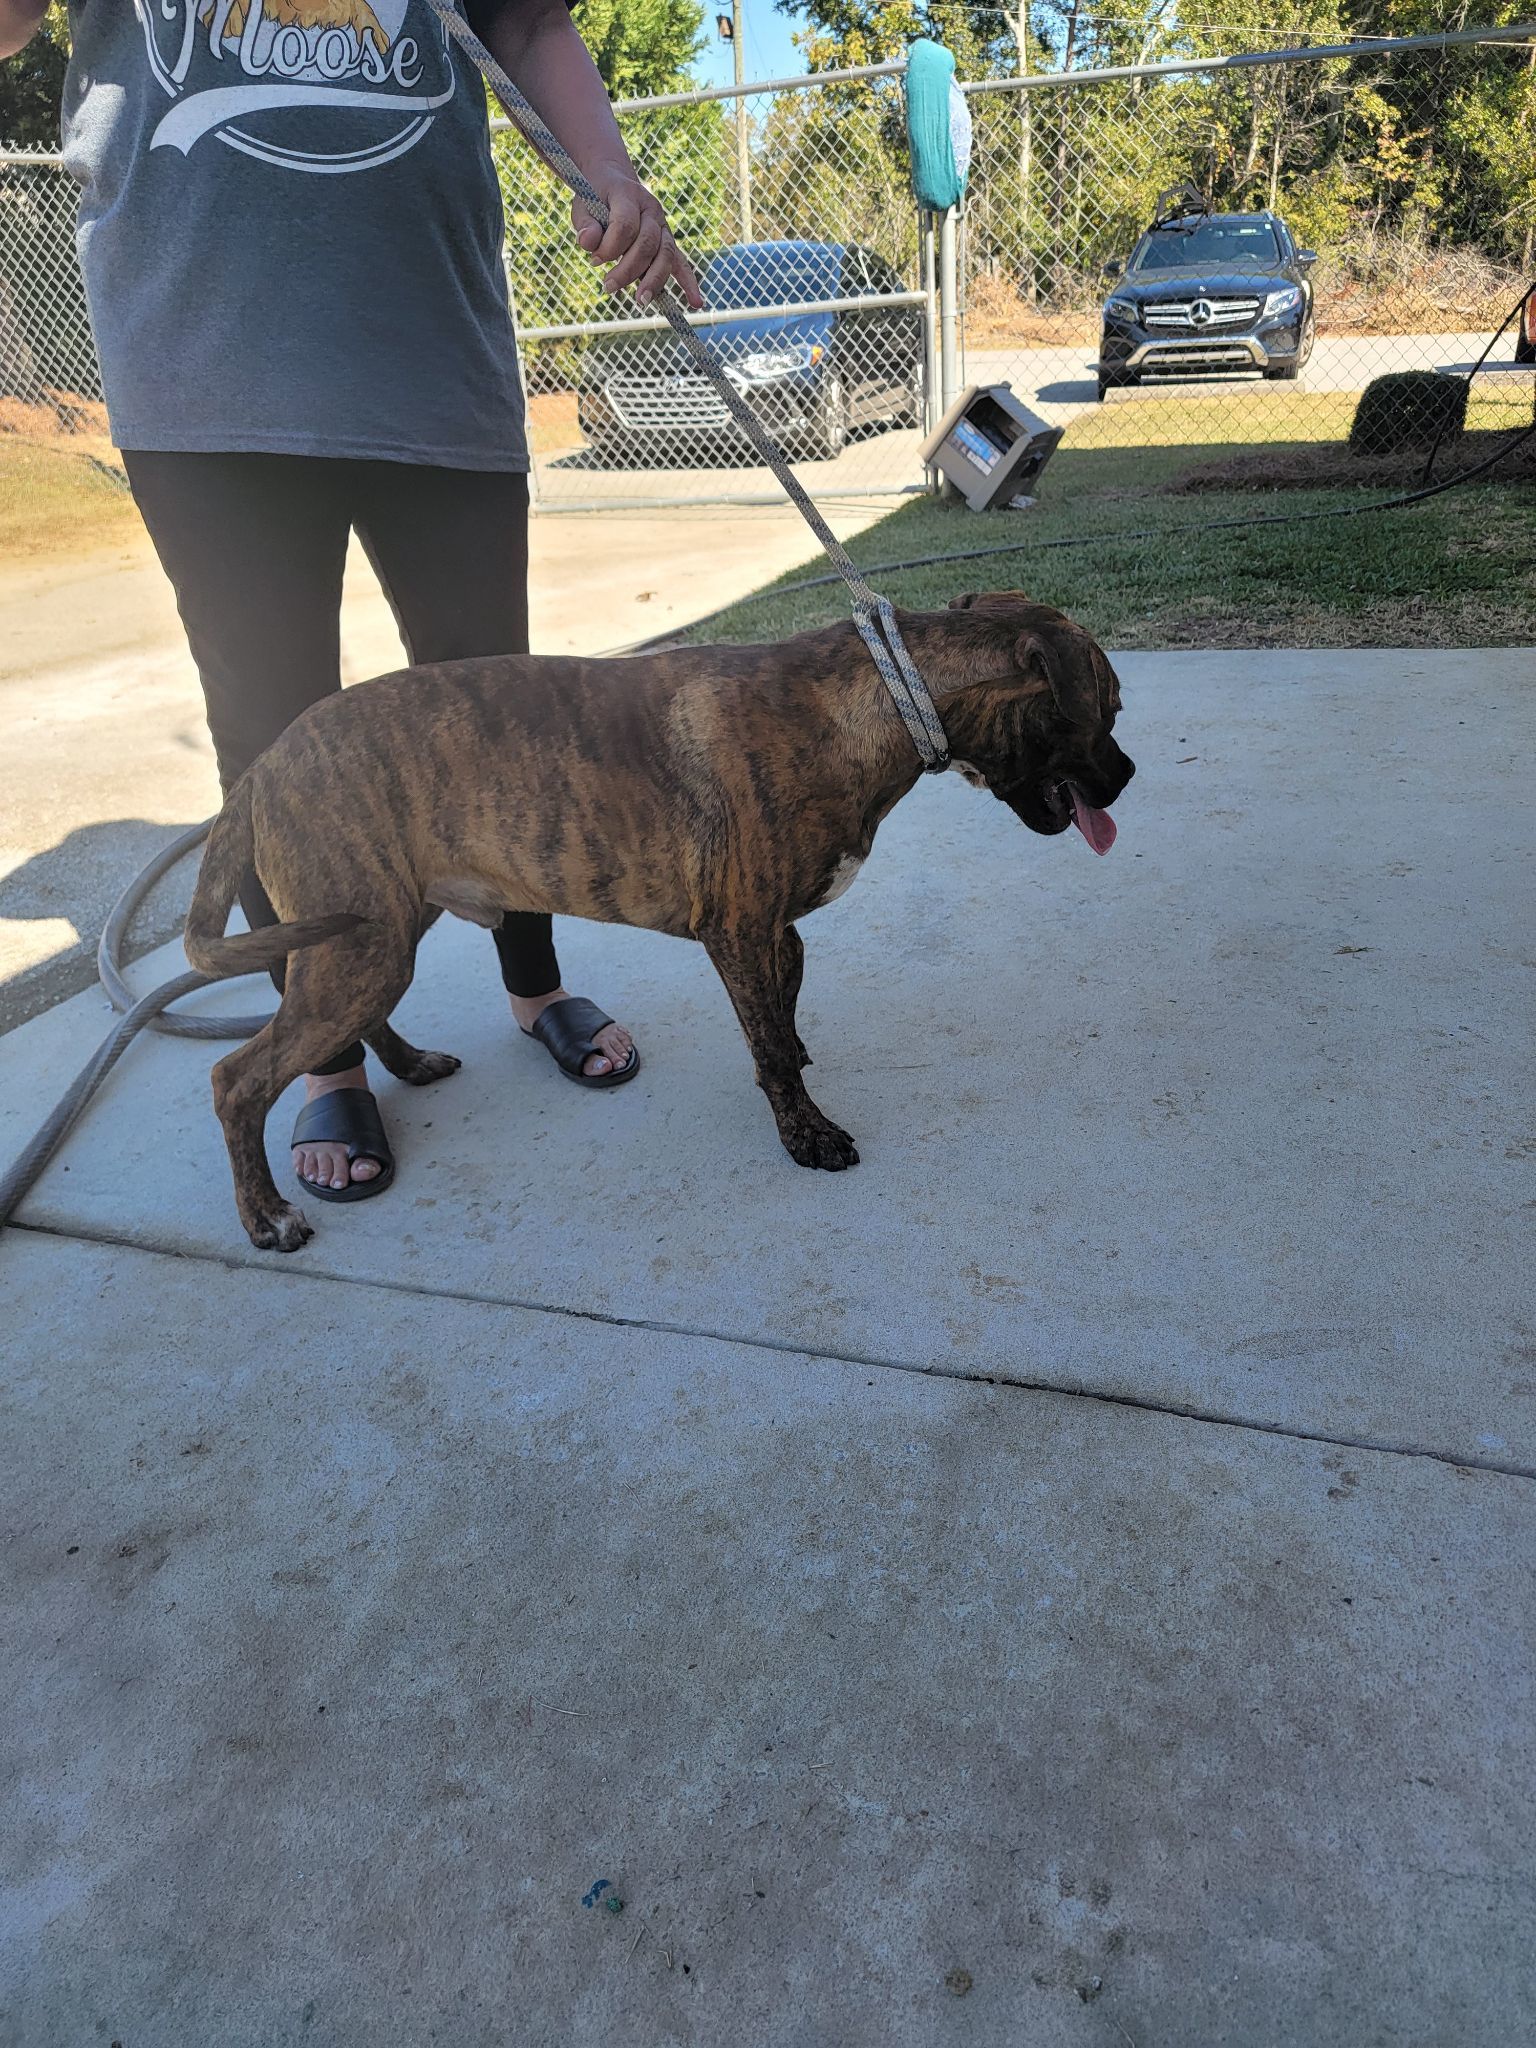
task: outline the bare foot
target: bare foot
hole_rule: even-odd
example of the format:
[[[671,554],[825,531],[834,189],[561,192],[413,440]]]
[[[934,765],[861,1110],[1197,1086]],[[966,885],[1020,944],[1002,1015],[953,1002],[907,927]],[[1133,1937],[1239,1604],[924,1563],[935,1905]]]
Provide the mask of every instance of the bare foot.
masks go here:
[[[376,1160],[361,1158],[349,1163],[346,1145],[321,1142],[295,1146],[292,1153],[294,1169],[300,1180],[320,1187],[345,1188],[349,1180],[361,1182],[375,1178],[382,1169]],[[306,1077],[306,1101],[339,1089],[368,1087],[365,1064],[334,1075],[310,1075]]]
[[[583,1073],[589,1076],[600,1076],[623,1067],[628,1060],[634,1044],[632,1036],[624,1026],[614,1022],[596,1034],[595,1042],[602,1050],[588,1056],[583,1063]],[[544,1009],[553,1003],[569,999],[569,992],[562,987],[531,999],[508,995],[514,1017],[523,1031],[530,1031]]]

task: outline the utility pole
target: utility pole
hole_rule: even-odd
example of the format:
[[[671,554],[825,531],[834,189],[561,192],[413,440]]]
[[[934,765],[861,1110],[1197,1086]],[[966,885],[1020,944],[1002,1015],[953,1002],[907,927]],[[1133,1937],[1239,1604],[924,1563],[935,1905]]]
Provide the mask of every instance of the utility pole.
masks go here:
[[[738,94],[735,104],[740,235],[743,244],[753,241],[752,225],[749,112],[745,96]],[[744,24],[743,17],[744,0],[732,0],[731,33],[734,67],[734,82],[739,89],[745,82]]]
[[[1038,296],[1033,233],[1031,185],[1033,166],[1033,94],[1025,88],[1017,93],[1019,121],[1018,148],[1020,244],[1023,256],[1021,284],[1025,298],[1033,306]],[[1030,73],[1029,24],[1029,0],[1016,0],[1015,8],[1006,17],[1015,39],[1018,53],[1018,74],[1024,78]]]

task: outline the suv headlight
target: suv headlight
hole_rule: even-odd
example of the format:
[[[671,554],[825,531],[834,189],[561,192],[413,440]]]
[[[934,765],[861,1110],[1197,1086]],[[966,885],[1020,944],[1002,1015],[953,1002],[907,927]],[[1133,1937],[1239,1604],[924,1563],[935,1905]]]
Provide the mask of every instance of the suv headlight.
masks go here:
[[[1292,286],[1268,293],[1264,308],[1264,318],[1273,317],[1294,311],[1302,303],[1303,293],[1299,287]]]
[[[1139,319],[1139,308],[1135,301],[1124,298],[1116,297],[1109,300],[1104,309],[1106,317],[1117,318],[1135,325]]]
[[[743,378],[753,381],[763,381],[794,373],[817,363],[824,353],[822,345],[806,343],[754,352],[737,359],[727,367]]]

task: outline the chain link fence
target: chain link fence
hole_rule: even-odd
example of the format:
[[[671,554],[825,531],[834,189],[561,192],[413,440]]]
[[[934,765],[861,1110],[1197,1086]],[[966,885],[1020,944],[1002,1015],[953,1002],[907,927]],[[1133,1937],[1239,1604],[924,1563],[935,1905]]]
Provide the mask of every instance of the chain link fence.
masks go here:
[[[909,188],[899,64],[618,105],[639,173],[665,202],[683,246],[698,256],[711,312],[700,320],[711,353],[762,414],[821,497],[923,489],[921,437],[960,382],[1006,382],[1076,450],[1185,449],[1239,477],[1349,467],[1347,451],[1386,459],[1429,438],[1528,423],[1536,397],[1536,320],[1474,382],[1467,372],[1531,278],[1536,235],[1536,30],[1517,28],[1280,54],[1203,47],[1180,63],[969,82],[975,151],[951,285]],[[659,320],[608,298],[571,236],[569,195],[500,123],[493,141],[508,215],[508,267],[528,389],[536,500],[544,508],[772,499],[778,494]],[[0,430],[104,435],[100,390],[73,248],[74,192],[57,157],[0,150]]]
[[[47,434],[107,430],[99,375],[75,250],[76,191],[56,154],[0,149],[0,432]]]

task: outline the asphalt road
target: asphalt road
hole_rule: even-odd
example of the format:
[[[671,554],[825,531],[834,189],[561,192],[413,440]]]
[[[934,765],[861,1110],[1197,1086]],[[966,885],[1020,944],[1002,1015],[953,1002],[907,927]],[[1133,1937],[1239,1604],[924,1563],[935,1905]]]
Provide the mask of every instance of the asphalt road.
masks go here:
[[[1487,342],[1487,334],[1442,335],[1320,337],[1304,375],[1293,385],[1267,386],[1259,373],[1162,380],[1115,393],[1115,404],[1166,401],[1172,397],[1204,398],[1245,387],[1279,392],[1357,393],[1379,376],[1409,370],[1434,369],[1448,363],[1475,359]],[[1097,406],[1095,359],[1092,347],[969,350],[966,374],[971,382],[1010,381],[1016,393],[1051,423],[1065,425]]]
[[[1178,397],[1201,403],[1249,389],[1270,394],[1359,392],[1379,375],[1474,360],[1488,341],[1486,333],[1437,335],[1324,337],[1319,340],[1308,368],[1298,383],[1267,385],[1258,373],[1166,380],[1113,393],[1110,404],[1165,403]],[[759,465],[679,462],[657,467],[597,467],[583,449],[573,447],[541,458],[536,483],[545,507],[686,502],[693,499],[777,496],[777,485]],[[1065,426],[1098,410],[1094,353],[1090,344],[1046,348],[973,348],[964,355],[962,382],[1005,383],[1049,424]],[[798,463],[795,470],[814,495],[921,488],[920,435],[916,430],[872,427],[859,431],[836,461]]]

